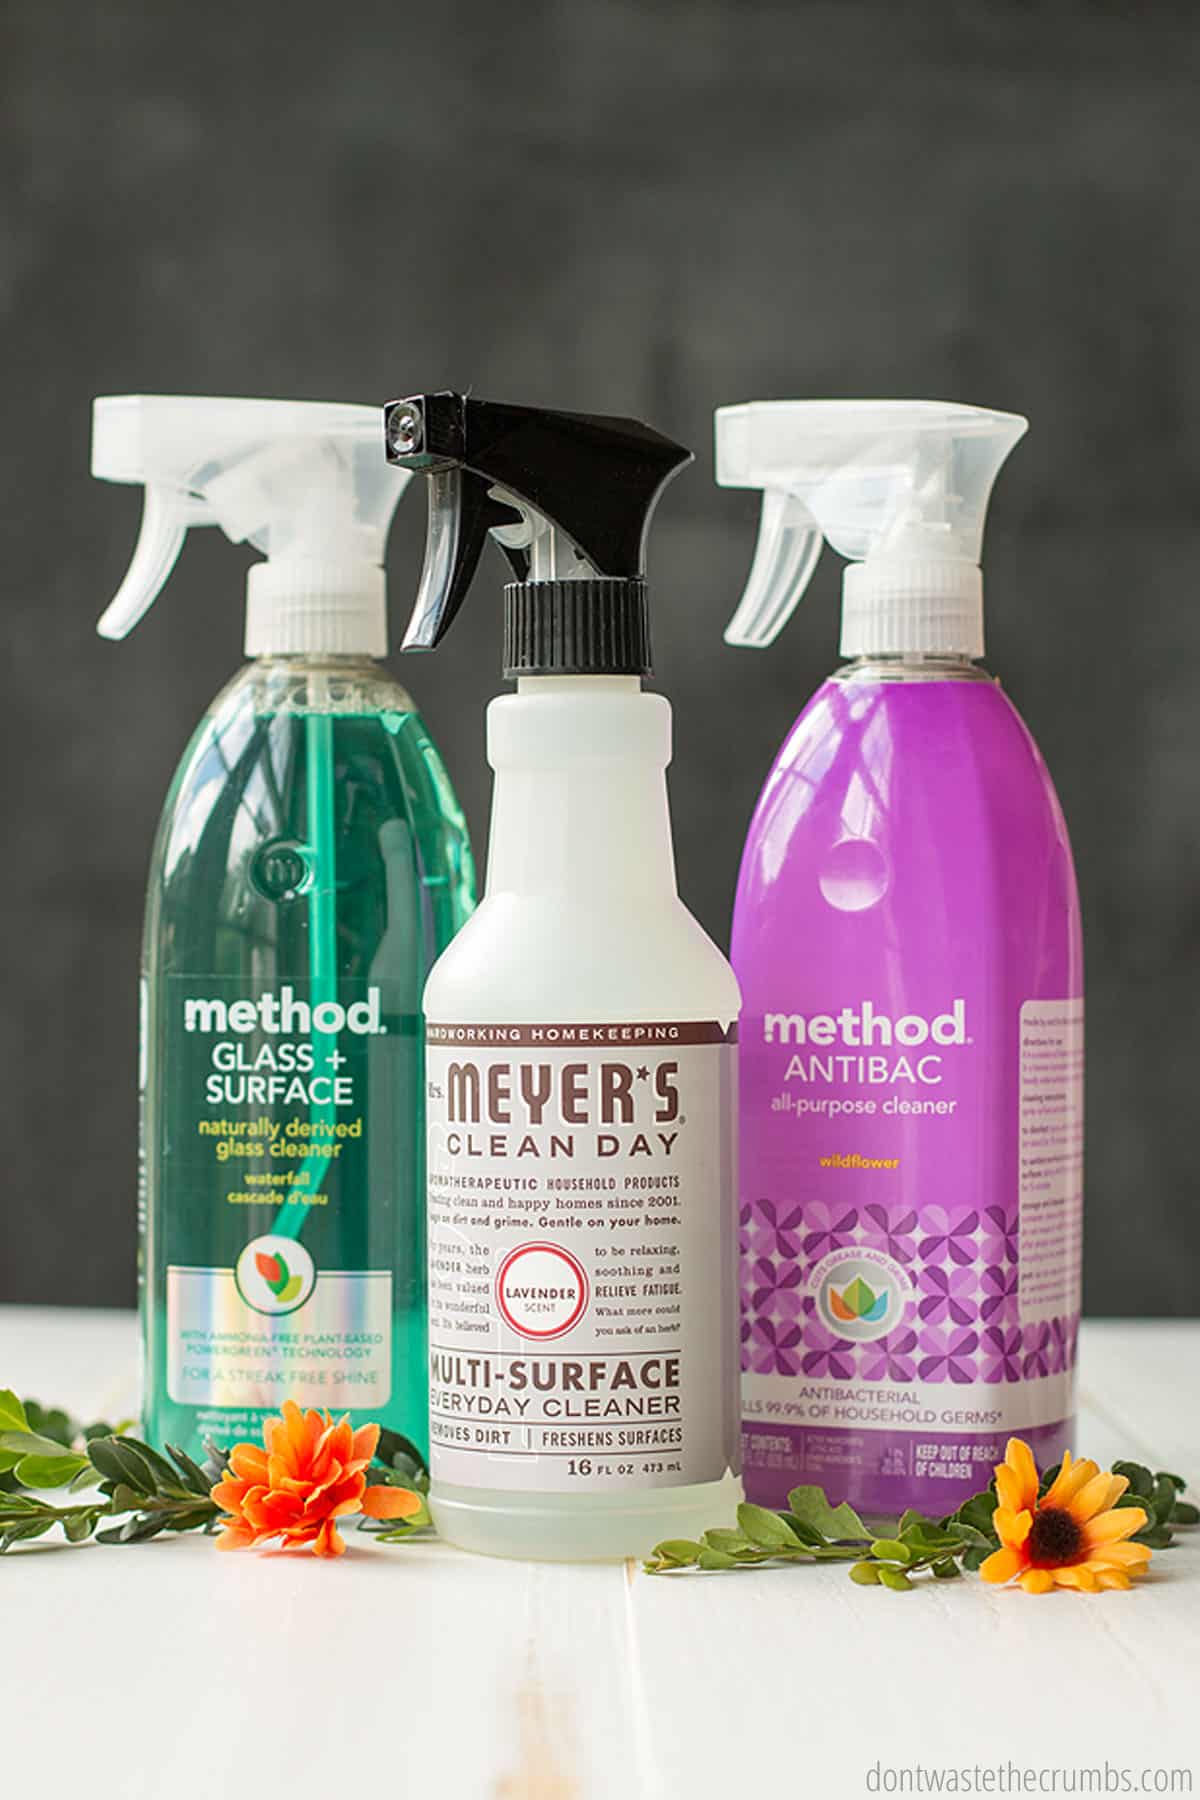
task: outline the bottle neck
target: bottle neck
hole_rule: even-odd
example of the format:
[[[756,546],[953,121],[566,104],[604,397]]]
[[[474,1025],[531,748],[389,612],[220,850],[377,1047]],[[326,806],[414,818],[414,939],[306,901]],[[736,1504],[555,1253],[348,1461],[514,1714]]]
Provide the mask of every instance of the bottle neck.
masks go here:
[[[386,583],[383,568],[368,563],[292,555],[259,562],[248,570],[244,644],[247,655],[354,655],[377,658],[387,655]]]
[[[875,682],[939,682],[950,681],[994,683],[995,678],[974,659],[964,655],[906,652],[891,654],[862,655],[842,666],[833,677],[839,682],[850,683],[860,680]]]
[[[495,775],[487,880],[488,898],[551,896],[587,907],[638,904],[676,897],[677,889],[665,773],[670,755],[670,708],[661,697],[642,693],[636,677],[526,677],[515,694],[494,701],[488,711],[488,753]]]

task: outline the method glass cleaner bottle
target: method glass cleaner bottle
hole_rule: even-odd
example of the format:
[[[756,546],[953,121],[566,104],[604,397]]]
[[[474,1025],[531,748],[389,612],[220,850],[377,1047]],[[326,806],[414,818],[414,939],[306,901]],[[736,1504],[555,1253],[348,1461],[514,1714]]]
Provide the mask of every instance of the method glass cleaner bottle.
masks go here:
[[[672,715],[665,699],[641,692],[650,659],[642,548],[657,496],[690,453],[634,421],[548,412],[438,393],[387,408],[389,457],[429,477],[432,516],[425,574],[406,649],[435,646],[462,601],[489,531],[506,552],[516,578],[506,590],[505,673],[518,687],[488,709],[488,752],[495,781],[486,895],[471,921],[435,967],[427,987],[432,1510],[441,1536],[476,1552],[554,1560],[624,1558],[731,1519],[739,1496],[734,1189],[736,984],[728,965],[677,896],[666,783]]]
[[[383,1422],[426,1452],[427,1410],[421,990],[429,968],[473,907],[473,870],[463,819],[439,757],[409,696],[378,660],[387,650],[383,546],[406,477],[383,461],[379,411],[365,407],[214,398],[121,396],[94,403],[93,474],[146,487],[143,527],[130,570],[98,629],[120,639],[140,620],[169,576],[189,525],[214,524],[268,556],[249,570],[245,667],[218,697],[191,740],[170,787],[153,854],[147,901],[141,991],[140,1297],[144,1354],[143,1428],[151,1442],[190,1449],[257,1435],[263,1416],[287,1398]]]

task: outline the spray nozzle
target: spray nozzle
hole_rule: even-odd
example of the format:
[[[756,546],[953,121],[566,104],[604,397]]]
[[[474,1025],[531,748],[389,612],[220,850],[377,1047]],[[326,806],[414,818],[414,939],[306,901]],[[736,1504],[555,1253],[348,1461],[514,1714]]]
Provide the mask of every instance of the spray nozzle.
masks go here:
[[[380,423],[376,408],[335,404],[178,396],[101,397],[94,402],[92,472],[99,478],[146,487],[141,533],[126,577],[97,626],[105,637],[123,638],[148,610],[172,571],[189,526],[218,524],[233,543],[249,542],[268,558],[249,571],[246,646],[248,654],[303,652],[382,654],[386,651],[386,601],[382,561],[393,510],[409,478],[380,457]]]
[[[618,607],[617,589],[639,588],[643,612],[645,542],[655,503],[670,476],[692,459],[689,451],[633,419],[559,412],[487,402],[451,391],[396,400],[384,409],[388,461],[429,478],[430,510],[425,565],[404,649],[421,650],[435,648],[451,624],[470,585],[489,533],[507,557],[519,587],[528,595],[538,588],[573,583],[579,590],[569,597],[576,615],[586,606],[599,625]],[[533,673],[532,662],[505,654],[509,672]],[[574,662],[586,661],[581,646]]]
[[[721,408],[716,415],[717,482],[725,486],[762,488],[763,498],[758,543],[748,583],[725,636],[731,644],[763,648],[774,640],[800,600],[826,541],[852,564],[845,572],[842,650],[845,655],[922,653],[979,656],[983,651],[980,557],[986,509],[997,472],[1028,424],[1019,416],[944,402],[764,402]]]

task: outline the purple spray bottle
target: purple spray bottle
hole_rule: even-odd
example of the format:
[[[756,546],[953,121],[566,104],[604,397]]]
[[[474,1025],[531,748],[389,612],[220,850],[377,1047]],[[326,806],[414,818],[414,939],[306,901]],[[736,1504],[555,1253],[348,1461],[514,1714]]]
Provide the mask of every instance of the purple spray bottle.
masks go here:
[[[1027,427],[1024,418],[959,405],[898,402],[782,402],[733,406],[717,412],[717,481],[765,490],[757,556],[727,641],[762,648],[776,637],[804,591],[825,540],[846,558],[841,668],[803,710],[768,776],[746,840],[733,921],[732,960],[741,984],[741,1176],[745,1485],[754,1501],[778,1507],[792,1486],[811,1483],[877,1517],[913,1507],[938,1517],[984,1486],[1011,1433],[1027,1438],[1042,1464],[1056,1461],[1070,1440],[1080,1294],[1083,1038],[1081,925],[1069,839],[1051,779],[1026,726],[984,669],[980,551],[986,505],[999,467]]]

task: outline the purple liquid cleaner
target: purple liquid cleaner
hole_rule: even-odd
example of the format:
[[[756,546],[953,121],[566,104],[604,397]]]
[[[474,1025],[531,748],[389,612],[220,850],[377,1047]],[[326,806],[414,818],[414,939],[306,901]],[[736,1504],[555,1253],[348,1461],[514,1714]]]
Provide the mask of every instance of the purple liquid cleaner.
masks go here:
[[[945,674],[867,664],[825,684],[796,724],[769,778],[746,843],[735,911],[732,958],[744,995],[740,1037],[744,1476],[752,1499],[780,1506],[790,1486],[813,1482],[871,1514],[894,1514],[911,1505],[939,1516],[985,1485],[1010,1433],[1026,1437],[1042,1465],[1057,1461],[1070,1440],[1078,1317],[1082,1148],[1082,949],[1070,846],[1049,775],[1025,727],[1000,689],[968,664]]]
[[[740,1029],[743,1412],[746,1494],[763,1505],[782,1506],[791,1487],[814,1483],[875,1519],[913,1507],[940,1517],[986,1485],[1010,1435],[1025,1437],[1043,1466],[1058,1460],[1072,1438],[1081,1256],[1083,1027],[1082,940],[1068,833],[1048,771],[1017,711],[975,660],[983,652],[978,547],[991,480],[1024,423],[966,408],[784,404],[717,415],[721,479],[767,488],[756,568],[731,632],[735,642],[766,642],[788,617],[826,538],[861,560],[848,571],[843,649],[855,658],[803,710],[766,781],[745,846],[734,915],[732,959],[744,995]]]

